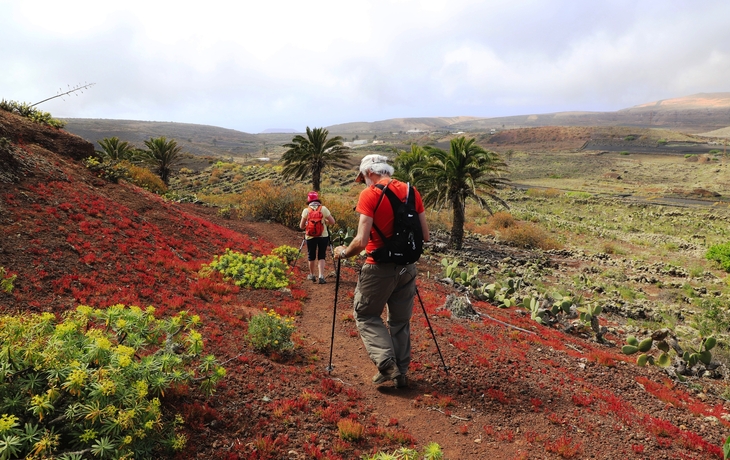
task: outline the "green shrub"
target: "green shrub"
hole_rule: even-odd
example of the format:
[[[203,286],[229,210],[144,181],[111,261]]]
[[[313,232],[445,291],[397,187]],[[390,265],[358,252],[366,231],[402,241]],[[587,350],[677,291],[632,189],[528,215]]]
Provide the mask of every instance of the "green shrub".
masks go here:
[[[113,183],[117,183],[121,179],[125,179],[129,177],[129,172],[127,168],[115,161],[101,161],[94,157],[88,157],[83,160],[84,165],[90,170],[96,173],[96,176]]]
[[[160,399],[170,387],[197,383],[208,395],[226,374],[212,356],[201,358],[203,339],[193,327],[199,324],[199,318],[182,312],[172,318],[155,319],[153,306],[145,309],[115,305],[103,310],[80,305],[75,311],[67,312],[60,321],[51,313],[0,317],[0,458],[86,458],[89,454],[102,458],[150,457],[166,448],[183,448],[185,437],[174,432],[180,418],[164,414]]]
[[[88,169],[95,172],[98,177],[113,183],[117,183],[121,178],[129,182],[153,193],[159,194],[163,194],[167,191],[167,187],[159,176],[158,176],[148,169],[134,164],[127,160],[122,160],[106,159],[101,161],[93,157],[88,157],[83,162]]]
[[[217,215],[225,219],[231,219],[231,218],[233,214],[233,210],[232,206],[228,205],[230,206],[224,206],[219,208],[217,212]]]
[[[298,256],[300,251],[296,248],[286,245],[282,245],[272,250],[272,254],[278,257],[284,261],[288,265],[292,263]]]
[[[391,454],[383,452],[378,452],[371,456],[369,455],[363,455],[361,460],[443,460],[444,456],[440,446],[436,442],[431,442],[423,448],[421,452],[406,447],[402,447],[398,449]]]
[[[0,266],[0,291],[3,291],[7,293],[11,293],[14,288],[14,282],[18,276],[14,274],[10,276],[6,271],[4,267]]]
[[[221,272],[225,278],[233,280],[235,285],[257,289],[278,289],[288,286],[289,282],[287,272],[287,267],[281,259],[275,255],[255,257],[250,254],[244,254],[227,249],[222,256],[214,256],[213,261],[201,268],[201,273],[204,277],[208,270],[215,270]]]
[[[630,155],[630,152],[626,151],[622,151],[618,153],[621,155]]]
[[[6,101],[4,98],[0,103],[0,110],[4,110],[27,118],[36,123],[43,124],[57,128],[63,128],[66,123],[58,119],[54,119],[50,113],[39,110],[26,103],[21,103],[14,101]]]
[[[711,246],[705,254],[705,259],[717,262],[721,267],[721,268],[727,272],[730,272],[730,242]]]
[[[264,313],[255,315],[249,320],[248,331],[248,339],[252,346],[259,351],[265,352],[274,351],[281,351],[293,348],[293,344],[291,340],[291,334],[295,331],[294,320],[290,317],[283,317],[272,310],[264,308]]]

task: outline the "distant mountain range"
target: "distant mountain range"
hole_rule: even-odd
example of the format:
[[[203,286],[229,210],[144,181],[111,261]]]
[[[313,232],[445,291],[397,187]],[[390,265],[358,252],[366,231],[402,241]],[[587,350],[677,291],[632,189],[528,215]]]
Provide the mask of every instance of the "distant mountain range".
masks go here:
[[[594,126],[598,127],[619,126],[650,128],[662,128],[696,134],[730,127],[730,92],[724,93],[702,93],[690,96],[663,100],[643,104],[613,112],[563,112],[487,118],[469,117],[439,118],[405,118],[373,122],[347,123],[327,127],[332,132],[373,132],[404,131],[417,129],[426,131],[435,129],[442,130],[474,132],[485,132],[494,129],[504,129],[549,126]]]
[[[643,128],[661,128],[692,134],[703,134],[722,137],[730,137],[730,92],[718,93],[702,93],[684,97],[655,101],[612,112],[564,112],[488,118],[470,117],[442,117],[400,118],[371,122],[350,122],[326,127],[332,134],[355,137],[376,136],[381,139],[394,133],[402,134],[435,131],[481,133],[505,129],[550,126],[567,126],[602,127],[621,126]],[[154,137],[164,136],[176,140],[185,150],[195,154],[216,156],[225,155],[240,156],[265,154],[290,141],[296,130],[275,128],[258,134],[251,134],[235,130],[211,126],[183,123],[125,120],[66,118],[66,130],[91,142],[97,142],[103,138],[115,136],[141,147],[144,141]]]

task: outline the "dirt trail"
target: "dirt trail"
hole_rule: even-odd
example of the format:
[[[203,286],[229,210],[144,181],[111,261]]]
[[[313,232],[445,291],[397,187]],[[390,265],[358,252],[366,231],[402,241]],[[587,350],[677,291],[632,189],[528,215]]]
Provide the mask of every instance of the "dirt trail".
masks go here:
[[[414,405],[418,397],[431,392],[426,383],[411,380],[409,389],[396,389],[388,383],[380,386],[372,385],[371,378],[378,370],[370,360],[352,321],[344,321],[346,317],[352,318],[352,299],[362,259],[355,262],[344,262],[341,266],[332,351],[332,363],[331,378],[340,381],[347,386],[352,386],[362,393],[367,405],[372,407],[379,422],[385,425],[396,419],[399,427],[405,429],[423,443],[436,442],[441,446],[446,459],[478,458],[473,439],[458,432],[454,426],[460,420],[453,416],[451,425],[436,421],[427,411]],[[297,284],[309,294],[304,302],[302,316],[298,321],[298,330],[307,345],[317,349],[323,370],[328,367],[332,336],[333,311],[335,307],[336,270],[329,251],[326,268],[327,284],[315,284],[306,280],[307,269],[306,248],[303,248],[294,271]],[[301,234],[283,227],[257,223],[249,224],[256,234],[260,235],[277,246],[286,244],[298,248],[301,243]],[[431,333],[421,325],[423,311],[417,302],[414,306],[414,317],[411,322],[414,333]],[[439,370],[433,369],[433,380],[439,380]],[[437,353],[434,346],[424,353]],[[438,343],[442,349],[449,344]],[[438,414],[440,420],[447,418],[442,414]],[[418,352],[414,350],[414,360]]]

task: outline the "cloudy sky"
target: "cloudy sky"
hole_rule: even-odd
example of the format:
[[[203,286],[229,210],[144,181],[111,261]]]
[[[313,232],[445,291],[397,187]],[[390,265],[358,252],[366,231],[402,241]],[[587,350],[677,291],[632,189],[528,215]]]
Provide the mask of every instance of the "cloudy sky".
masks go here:
[[[255,133],[271,128],[303,129],[357,121],[373,121],[404,117],[461,116],[487,117],[568,111],[612,111],[652,101],[700,93],[730,91],[730,3],[726,0],[333,0],[155,1],[0,0],[0,99],[34,103],[85,83],[95,84],[82,93],[45,102],[37,107],[58,117],[71,117],[169,121],[206,124]]]

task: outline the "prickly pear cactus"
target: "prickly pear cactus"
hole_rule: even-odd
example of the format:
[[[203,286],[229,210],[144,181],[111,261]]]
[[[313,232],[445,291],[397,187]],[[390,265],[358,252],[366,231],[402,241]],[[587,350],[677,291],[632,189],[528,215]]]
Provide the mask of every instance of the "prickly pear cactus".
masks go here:
[[[702,339],[698,348],[688,346],[686,350],[682,350],[677,341],[676,336],[667,329],[655,331],[650,336],[640,340],[633,336],[628,336],[625,344],[622,348],[623,353],[629,355],[640,353],[636,361],[639,366],[652,365],[670,369],[669,373],[681,381],[686,380],[685,376],[711,376],[719,364],[713,364],[711,350],[715,347],[717,340],[713,335]],[[672,366],[672,359],[670,355],[670,350],[674,350],[676,354],[675,362]],[[654,347],[659,351],[658,355],[650,353]]]

